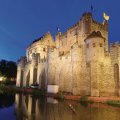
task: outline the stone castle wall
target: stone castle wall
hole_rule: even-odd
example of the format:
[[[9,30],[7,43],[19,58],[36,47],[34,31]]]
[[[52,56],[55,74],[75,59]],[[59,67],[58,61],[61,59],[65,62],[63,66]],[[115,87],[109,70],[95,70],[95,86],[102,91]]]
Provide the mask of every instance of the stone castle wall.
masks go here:
[[[17,86],[28,86],[34,83],[38,83],[40,87],[46,89],[48,84],[54,84],[59,86],[59,91],[73,93],[71,94],[80,95],[103,96],[116,96],[120,95],[120,72],[119,68],[120,64],[120,49],[119,44],[111,44],[109,53],[108,40],[108,21],[104,20],[104,23],[99,23],[93,20],[91,13],[85,13],[79,21],[75,25],[70,28],[64,33],[58,32],[54,41],[50,33],[48,33],[41,38],[33,42],[27,49],[26,55],[26,59],[21,59],[18,65]]]

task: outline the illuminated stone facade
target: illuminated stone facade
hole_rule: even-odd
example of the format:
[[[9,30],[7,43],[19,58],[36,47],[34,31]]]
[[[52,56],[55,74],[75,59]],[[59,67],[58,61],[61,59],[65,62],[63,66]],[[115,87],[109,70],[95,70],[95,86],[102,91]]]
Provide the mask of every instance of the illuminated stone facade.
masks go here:
[[[39,39],[34,41],[31,45],[27,48],[26,57],[21,58],[18,63],[17,83],[15,84],[18,86],[28,86],[34,83],[38,83],[41,88],[45,88],[49,84],[54,84],[59,86],[59,91],[67,92],[76,95],[104,96],[120,96],[120,84],[119,82],[120,78],[119,74],[120,74],[119,68],[120,64],[120,43],[115,43],[110,45],[110,49],[109,51],[108,38],[108,21],[104,19],[103,23],[99,23],[94,20],[91,13],[85,13],[79,21],[75,25],[70,28],[64,33],[58,32],[56,36],[55,41],[49,32]]]

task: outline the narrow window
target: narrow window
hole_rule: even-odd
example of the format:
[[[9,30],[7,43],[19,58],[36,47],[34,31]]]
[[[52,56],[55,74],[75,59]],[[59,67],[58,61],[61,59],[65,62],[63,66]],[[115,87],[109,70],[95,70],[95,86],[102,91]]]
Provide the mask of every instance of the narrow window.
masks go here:
[[[43,51],[45,51],[45,48],[43,48]]]
[[[100,43],[100,47],[103,47],[102,43]]]
[[[95,47],[95,43],[93,43],[93,47]]]

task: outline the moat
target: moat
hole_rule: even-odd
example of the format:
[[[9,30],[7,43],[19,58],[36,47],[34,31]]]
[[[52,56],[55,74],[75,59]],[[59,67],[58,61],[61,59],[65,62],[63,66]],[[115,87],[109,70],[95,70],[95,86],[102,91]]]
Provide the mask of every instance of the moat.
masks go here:
[[[105,104],[98,104],[100,103],[94,104],[80,104],[79,102],[71,101],[59,101],[55,99],[51,98],[47,98],[41,97],[40,98],[31,96],[32,95],[26,95],[18,94],[14,96],[10,96],[4,97],[6,96],[1,96],[0,103],[0,119],[3,120],[102,120],[119,120],[120,118],[120,108],[118,107],[112,107]],[[75,111],[73,111],[70,107],[70,105],[73,106],[73,107]]]

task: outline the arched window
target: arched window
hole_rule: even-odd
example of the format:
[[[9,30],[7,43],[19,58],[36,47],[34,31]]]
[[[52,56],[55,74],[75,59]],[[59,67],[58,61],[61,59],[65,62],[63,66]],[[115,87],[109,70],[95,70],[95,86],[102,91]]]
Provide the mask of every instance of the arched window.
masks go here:
[[[44,47],[43,49],[44,53],[46,50]]]

